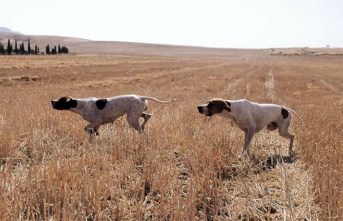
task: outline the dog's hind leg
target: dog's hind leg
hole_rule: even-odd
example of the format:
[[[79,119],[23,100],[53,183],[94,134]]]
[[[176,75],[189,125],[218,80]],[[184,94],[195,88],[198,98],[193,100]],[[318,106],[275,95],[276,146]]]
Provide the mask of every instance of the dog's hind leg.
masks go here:
[[[143,131],[145,127],[145,125],[151,117],[151,114],[145,113],[143,112],[141,116],[142,117],[144,118],[144,121],[141,126],[142,128]]]
[[[141,126],[139,122],[139,117],[141,117],[136,115],[130,114],[127,115],[127,120],[130,126],[132,127],[140,133],[142,133],[142,131],[143,131]]]
[[[290,142],[289,147],[289,153],[290,155],[294,155],[294,152],[292,148],[293,148],[293,144],[295,136],[295,135],[292,134],[287,131],[285,132],[281,132],[279,131],[280,136],[281,136],[285,138],[289,139]]]
[[[290,155],[294,155],[293,149],[291,148],[293,148],[293,144],[295,136],[296,135],[291,134],[288,129],[289,129],[290,122],[286,123],[283,127],[279,127],[278,131],[280,135],[281,136],[287,139],[289,139],[290,142],[289,147],[289,153]]]

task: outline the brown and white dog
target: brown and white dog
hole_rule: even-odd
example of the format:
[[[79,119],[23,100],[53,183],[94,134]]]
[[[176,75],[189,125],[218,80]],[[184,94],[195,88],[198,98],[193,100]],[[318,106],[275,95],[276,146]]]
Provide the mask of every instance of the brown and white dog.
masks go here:
[[[249,156],[249,145],[255,133],[260,132],[265,126],[270,131],[278,129],[279,135],[290,140],[289,149],[290,156],[294,154],[292,149],[295,136],[288,131],[291,121],[291,116],[290,112],[293,113],[301,120],[301,118],[291,109],[275,104],[261,104],[242,99],[244,100],[233,100],[213,99],[204,104],[198,106],[198,112],[207,116],[217,115],[231,119],[245,134],[245,140],[242,154],[247,153]]]
[[[51,103],[53,108],[57,110],[68,110],[78,114],[82,116],[84,120],[88,121],[89,123],[84,129],[87,133],[98,135],[98,130],[100,126],[105,124],[112,123],[118,118],[123,115],[127,113],[127,120],[130,126],[132,127],[140,133],[144,130],[144,126],[150,118],[152,114],[145,113],[148,107],[148,103],[147,100],[151,100],[156,102],[165,104],[170,103],[174,101],[174,99],[169,101],[161,101],[157,99],[152,97],[133,95],[123,95],[103,99],[93,98],[77,99],[70,97],[62,97],[58,100],[52,100]],[[139,119],[141,117],[145,120],[140,126]]]

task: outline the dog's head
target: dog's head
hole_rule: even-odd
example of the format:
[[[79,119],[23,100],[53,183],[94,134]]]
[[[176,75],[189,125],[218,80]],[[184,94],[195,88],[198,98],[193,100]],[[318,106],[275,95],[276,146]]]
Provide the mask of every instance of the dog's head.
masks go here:
[[[66,96],[64,97],[62,97],[58,100],[51,100],[52,107],[57,110],[69,110],[71,108],[76,108],[77,104],[77,100],[74,99],[70,97]]]
[[[198,105],[198,109],[199,113],[203,114],[206,116],[211,116],[215,114],[221,113],[225,110],[229,112],[231,112],[231,107],[230,109],[231,103],[222,99],[216,98],[217,99],[212,99],[205,104],[201,105]]]

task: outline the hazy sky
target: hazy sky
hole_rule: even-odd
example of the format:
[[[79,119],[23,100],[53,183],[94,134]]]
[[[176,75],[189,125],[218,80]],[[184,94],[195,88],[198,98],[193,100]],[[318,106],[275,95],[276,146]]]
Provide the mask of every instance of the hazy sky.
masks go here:
[[[0,0],[0,27],[6,27],[12,30],[31,35],[52,35],[76,37],[94,40],[101,40],[169,44],[214,47],[237,48],[303,47],[324,47],[328,44],[332,47],[343,47],[343,1],[339,0],[225,0],[221,1],[213,0],[209,1],[195,0],[124,0],[120,1],[114,0],[29,0]]]

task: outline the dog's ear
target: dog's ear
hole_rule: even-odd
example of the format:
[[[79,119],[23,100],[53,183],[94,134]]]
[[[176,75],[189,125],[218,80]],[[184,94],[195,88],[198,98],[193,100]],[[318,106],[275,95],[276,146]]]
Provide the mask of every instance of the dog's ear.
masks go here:
[[[227,111],[231,112],[231,107],[230,109],[231,103],[227,101],[225,101],[223,100],[222,106],[223,104],[223,109],[227,110]]]
[[[69,102],[70,106],[70,108],[76,108],[77,106],[77,100],[75,100],[71,98],[70,98],[68,102]]]

